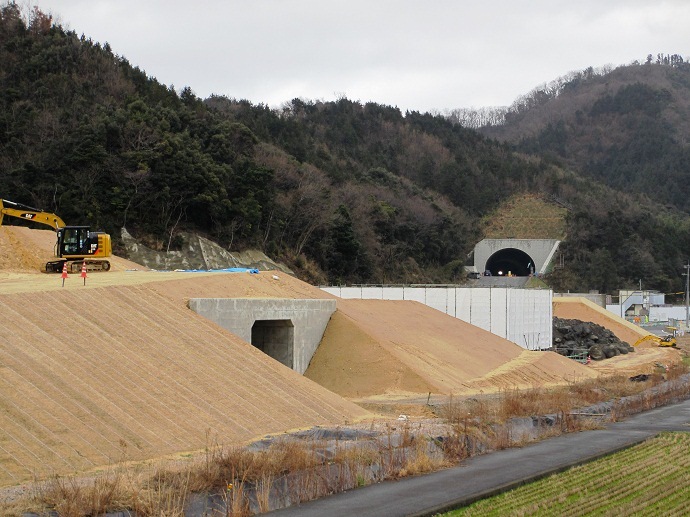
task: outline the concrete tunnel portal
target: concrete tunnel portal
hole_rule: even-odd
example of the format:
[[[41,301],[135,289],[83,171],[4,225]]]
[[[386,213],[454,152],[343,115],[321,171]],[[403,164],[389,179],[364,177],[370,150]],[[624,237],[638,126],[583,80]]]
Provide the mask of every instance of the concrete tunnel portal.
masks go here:
[[[528,276],[535,271],[535,264],[533,259],[524,251],[514,248],[505,248],[496,252],[490,256],[486,263],[486,270],[490,271],[493,276],[507,276],[509,273],[514,276]]]

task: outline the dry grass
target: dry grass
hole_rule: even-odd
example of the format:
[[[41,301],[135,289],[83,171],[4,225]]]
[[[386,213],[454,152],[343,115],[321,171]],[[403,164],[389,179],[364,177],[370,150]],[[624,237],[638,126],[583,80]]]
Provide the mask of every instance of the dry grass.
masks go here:
[[[669,368],[661,367],[644,382],[631,382],[630,378],[619,376],[586,380],[566,386],[553,388],[535,387],[529,390],[507,389],[497,394],[457,400],[451,396],[441,411],[441,416],[448,422],[450,431],[443,441],[442,446],[448,460],[457,461],[480,453],[522,445],[528,441],[542,439],[566,433],[601,428],[604,421],[614,421],[622,417],[658,407],[690,396],[690,385],[678,379],[689,371],[687,365],[676,365]],[[539,426],[530,433],[516,431],[510,420],[524,417],[537,417]],[[578,409],[613,400],[612,408],[606,413],[583,413]],[[665,389],[657,388],[665,381]]]
[[[510,197],[481,222],[483,231],[486,238],[534,238],[563,239],[566,232],[565,218],[567,210],[550,201],[545,200],[536,195],[527,195],[521,194]]]
[[[55,511],[62,517],[103,514],[108,511],[129,510],[140,516],[183,516],[185,507],[194,494],[210,494],[223,501],[224,515],[243,516],[263,512],[388,479],[393,479],[435,471],[474,455],[523,444],[527,441],[570,432],[599,427],[602,420],[578,413],[577,408],[605,401],[615,401],[608,419],[614,419],[690,396],[690,386],[677,379],[689,369],[681,365],[667,370],[661,368],[645,382],[632,382],[626,378],[614,377],[576,383],[560,388],[535,387],[530,390],[503,390],[500,394],[460,400],[450,397],[441,411],[447,430],[444,436],[432,439],[412,429],[407,423],[394,427],[388,425],[379,438],[337,442],[309,439],[283,438],[262,450],[222,447],[207,438],[209,444],[200,460],[183,466],[116,467],[97,477],[89,479],[56,476],[35,485],[29,497],[12,505],[0,506],[0,514],[19,516],[28,511],[38,512]],[[512,419],[551,414],[549,425],[537,426],[533,437],[518,433],[509,423]],[[126,465],[125,449],[120,465]]]

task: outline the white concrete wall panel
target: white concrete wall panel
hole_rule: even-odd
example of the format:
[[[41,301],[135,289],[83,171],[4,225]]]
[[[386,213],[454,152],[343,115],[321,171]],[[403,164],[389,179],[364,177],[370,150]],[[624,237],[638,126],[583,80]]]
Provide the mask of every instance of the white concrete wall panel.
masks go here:
[[[453,288],[445,288],[448,299],[448,307],[447,314],[451,316],[456,317],[457,311],[456,301],[456,297],[457,289]]]
[[[383,291],[382,287],[361,287],[361,299],[383,299]]]
[[[425,288],[421,287],[404,287],[403,299],[406,300],[416,301],[423,304],[426,304],[426,297]]]
[[[403,287],[385,287],[385,285],[382,289],[382,299],[387,300],[403,300]]]
[[[530,313],[531,306],[529,304],[528,296],[522,291],[516,291],[509,294],[509,302],[511,310],[509,316],[509,331],[507,337],[510,341],[514,342],[525,348],[529,348],[529,341],[526,336],[529,332],[528,330],[533,323],[534,319]]]
[[[449,289],[441,287],[439,288],[425,288],[426,305],[447,314],[449,313],[449,304],[448,295]]]
[[[682,306],[662,307],[656,307],[652,306],[650,309],[649,320],[656,322],[664,322],[670,319],[685,320],[686,318],[686,307]]]
[[[509,297],[510,312],[509,319],[509,329],[508,339],[525,348],[532,350],[550,348],[552,340],[552,292],[548,290],[511,290]]]
[[[490,304],[490,331],[494,334],[502,337],[507,338],[508,334],[508,289],[502,288],[493,288],[489,290],[491,295]]]
[[[455,317],[464,321],[471,323],[472,301],[472,294],[473,289],[459,288],[455,288],[455,310],[456,312]]]
[[[491,332],[491,288],[476,288],[472,290],[471,297],[471,302],[472,306],[470,323],[478,327]]]
[[[361,287],[340,287],[340,294],[339,296],[346,299],[350,298],[361,299],[362,295],[362,291]]]

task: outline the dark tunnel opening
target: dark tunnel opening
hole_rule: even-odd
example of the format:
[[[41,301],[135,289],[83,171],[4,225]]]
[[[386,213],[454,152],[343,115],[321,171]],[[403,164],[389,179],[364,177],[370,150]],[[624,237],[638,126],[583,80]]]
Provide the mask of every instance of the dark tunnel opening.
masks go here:
[[[508,248],[497,251],[487,261],[486,266],[486,270],[490,271],[493,276],[508,276],[509,274],[515,276],[527,276],[534,272],[534,262],[528,254],[521,250],[513,248]]]

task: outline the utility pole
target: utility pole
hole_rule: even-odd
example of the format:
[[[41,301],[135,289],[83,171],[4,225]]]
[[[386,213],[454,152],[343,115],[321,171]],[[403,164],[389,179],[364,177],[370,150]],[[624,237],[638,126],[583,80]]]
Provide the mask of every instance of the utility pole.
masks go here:
[[[688,325],[690,322],[690,259],[687,264],[683,266],[686,272],[682,274],[685,275],[685,328],[686,330],[690,329],[690,325]]]

